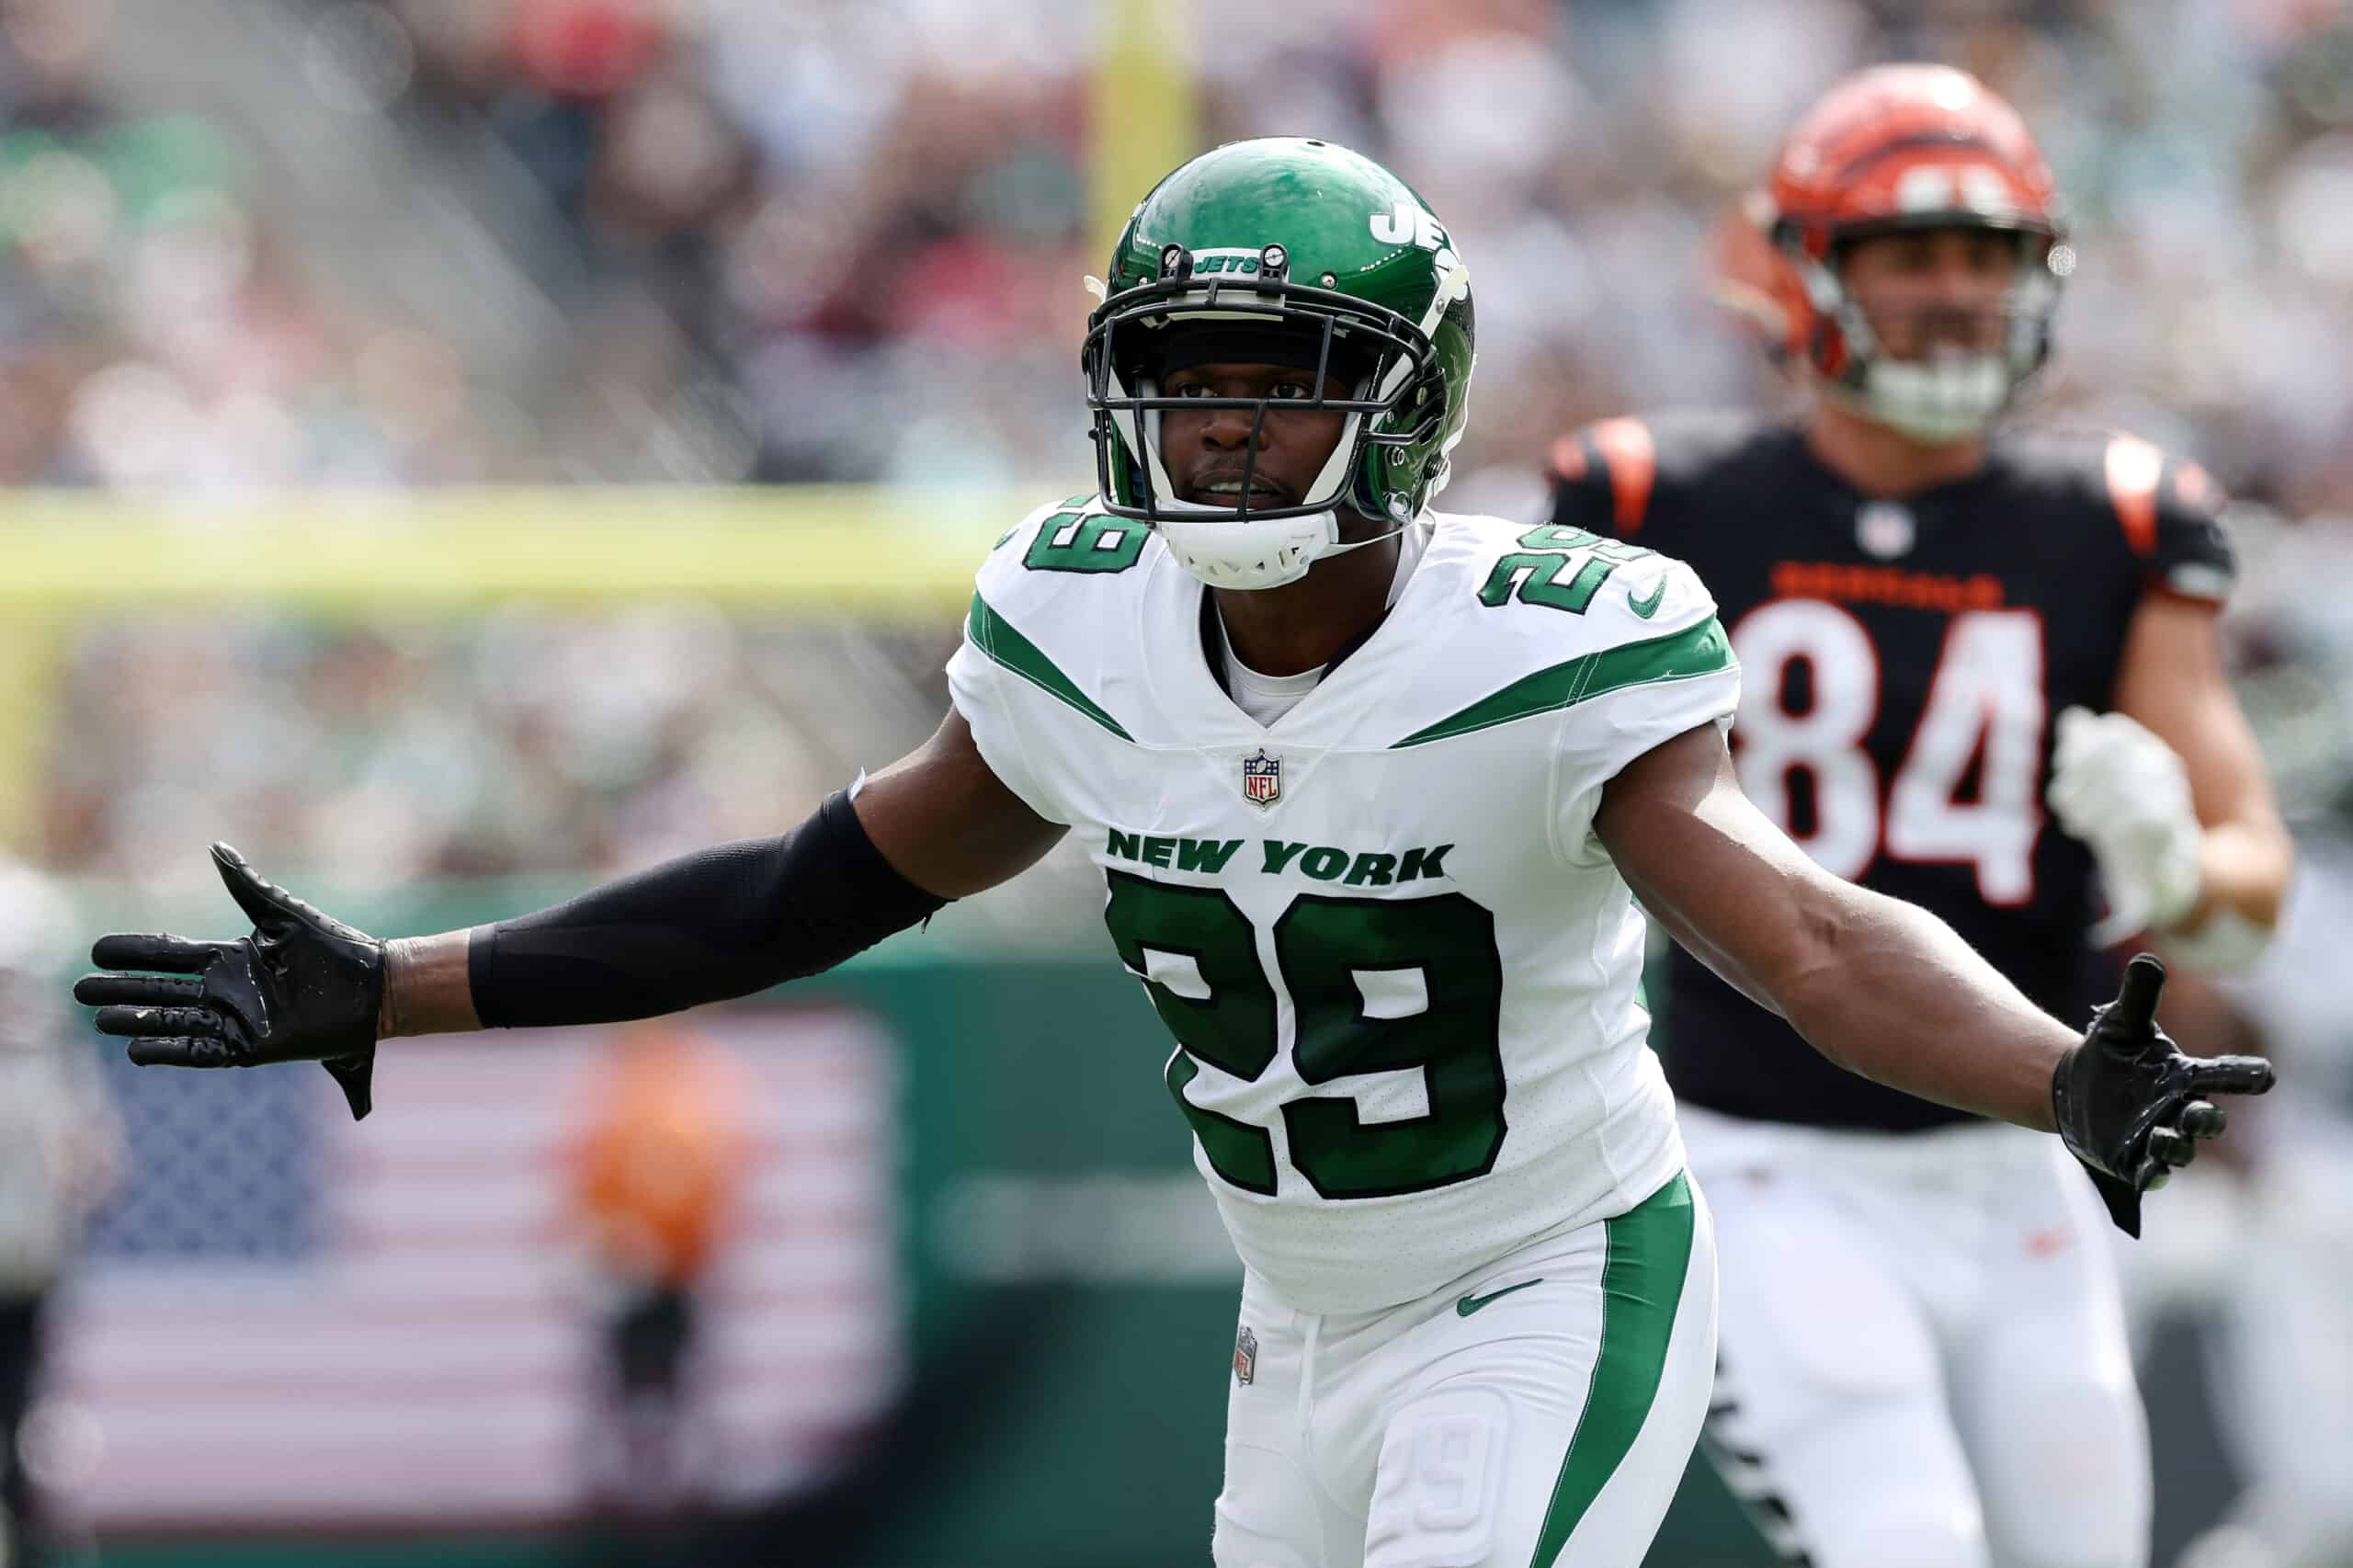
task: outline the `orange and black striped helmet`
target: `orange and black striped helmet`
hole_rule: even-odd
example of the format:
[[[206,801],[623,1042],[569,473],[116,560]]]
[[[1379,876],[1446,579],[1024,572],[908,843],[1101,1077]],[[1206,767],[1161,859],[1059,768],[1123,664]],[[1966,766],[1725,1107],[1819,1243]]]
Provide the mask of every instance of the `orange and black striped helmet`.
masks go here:
[[[2015,108],[1969,74],[1944,65],[1899,64],[1870,67],[1839,81],[1798,123],[1783,144],[1766,186],[1750,193],[1720,228],[1713,264],[1717,299],[1751,320],[1778,360],[1808,368],[1828,390],[1901,427],[1934,436],[1965,434],[1987,421],[2048,355],[2050,312],[2075,256],[2064,244],[2059,197],[2049,167]],[[1897,229],[1983,227],[2017,234],[2022,251],[2004,351],[1974,385],[1945,408],[1916,372],[1888,377],[1874,334],[1839,280],[1836,252],[1845,243]],[[1927,407],[1905,406],[1926,391]]]

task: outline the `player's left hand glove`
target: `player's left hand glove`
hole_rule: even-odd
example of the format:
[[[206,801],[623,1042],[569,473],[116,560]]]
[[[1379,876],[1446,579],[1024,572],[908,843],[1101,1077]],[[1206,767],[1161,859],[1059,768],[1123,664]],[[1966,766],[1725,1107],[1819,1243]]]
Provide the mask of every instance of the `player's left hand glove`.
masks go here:
[[[116,971],[86,975],[73,989],[77,1002],[97,1006],[96,1025],[104,1033],[131,1038],[127,1054],[135,1064],[212,1068],[318,1059],[342,1089],[355,1119],[368,1115],[384,976],[383,944],[261,879],[233,847],[216,843],[210,851],[224,884],[256,927],[249,937],[229,941],[197,941],[166,935],[108,935],[94,944],[93,961]]]
[[[2106,884],[2111,913],[2091,934],[2096,946],[2108,947],[2141,930],[2164,931],[2177,924],[2195,904],[2200,892],[2202,830],[2196,815],[2187,772],[2179,756],[2159,737],[2123,713],[2098,714],[2073,706],[2058,716],[2049,801],[2065,832],[2091,846]]]
[[[2198,1141],[2218,1136],[2225,1126],[2225,1113],[2208,1096],[2265,1093],[2275,1080],[2269,1061],[2257,1056],[2188,1057],[2154,1024],[2154,1013],[2165,970],[2157,959],[2144,952],[2129,963],[2117,1000],[2097,1008],[2085,1040],[2063,1056],[2052,1078],[2052,1102],[2059,1132],[2067,1148],[2089,1171],[2116,1224],[2131,1236],[2139,1236],[2141,1195],[2164,1185],[2172,1170],[2191,1163]]]

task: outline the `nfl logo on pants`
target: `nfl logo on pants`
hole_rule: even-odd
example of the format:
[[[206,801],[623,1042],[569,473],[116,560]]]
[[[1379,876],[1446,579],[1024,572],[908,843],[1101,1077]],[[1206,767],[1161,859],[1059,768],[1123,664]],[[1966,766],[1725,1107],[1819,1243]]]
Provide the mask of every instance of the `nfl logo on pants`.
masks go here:
[[[1242,761],[1242,790],[1246,800],[1260,806],[1270,805],[1279,797],[1280,790],[1281,759],[1262,750]]]
[[[1258,1346],[1255,1335],[1249,1327],[1244,1326],[1239,1330],[1233,1358],[1233,1375],[1239,1383],[1248,1385],[1254,1381],[1256,1358]]]

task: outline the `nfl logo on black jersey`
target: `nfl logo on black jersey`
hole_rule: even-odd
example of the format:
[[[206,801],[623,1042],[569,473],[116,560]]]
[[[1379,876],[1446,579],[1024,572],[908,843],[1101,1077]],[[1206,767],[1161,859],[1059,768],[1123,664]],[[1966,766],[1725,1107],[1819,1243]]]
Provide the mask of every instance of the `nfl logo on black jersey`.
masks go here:
[[[1911,510],[1893,502],[1870,501],[1860,506],[1857,517],[1857,541],[1863,551],[1878,560],[1890,560],[1908,554],[1915,542],[1916,526]]]
[[[1280,795],[1281,759],[1262,750],[1242,761],[1243,792],[1246,800],[1260,806],[1271,805]]]

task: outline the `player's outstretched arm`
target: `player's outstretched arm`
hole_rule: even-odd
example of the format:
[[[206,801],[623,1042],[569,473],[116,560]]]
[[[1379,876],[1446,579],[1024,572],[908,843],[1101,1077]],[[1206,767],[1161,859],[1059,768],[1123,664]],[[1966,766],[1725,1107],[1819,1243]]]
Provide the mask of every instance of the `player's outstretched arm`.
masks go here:
[[[318,1059],[337,1077],[356,1117],[367,1114],[375,1046],[380,1038],[477,1028],[621,1021],[733,997],[827,969],[959,897],[1004,881],[1040,858],[1064,830],[1038,817],[986,769],[960,715],[952,715],[926,744],[867,783],[856,799],[839,792],[789,834],[703,850],[590,891],[562,905],[495,925],[385,942],[340,923],[261,879],[227,846],[212,851],[224,882],[256,928],[230,942],[122,934],[99,938],[92,956],[107,971],[76,983],[76,999],[97,1006],[99,1029],[130,1039],[129,1055],[139,1063],[214,1068]]]
[[[2162,966],[2136,960],[2121,996],[2082,1035],[2040,1010],[1940,920],[1927,911],[1841,881],[1818,868],[1741,794],[1721,736],[1712,725],[1687,733],[1636,759],[1608,785],[1595,828],[1633,892],[1678,940],[1755,1001],[1779,1014],[1827,1057],[1856,1073],[1937,1102],[2059,1133],[2099,1181],[2118,1224],[2137,1234],[2139,1196],[2192,1156],[2197,1140],[2219,1134],[2225,1119],[2208,1096],[2267,1090],[2271,1069],[2258,1058],[2191,1059],[2181,1054],[2153,1022]]]

